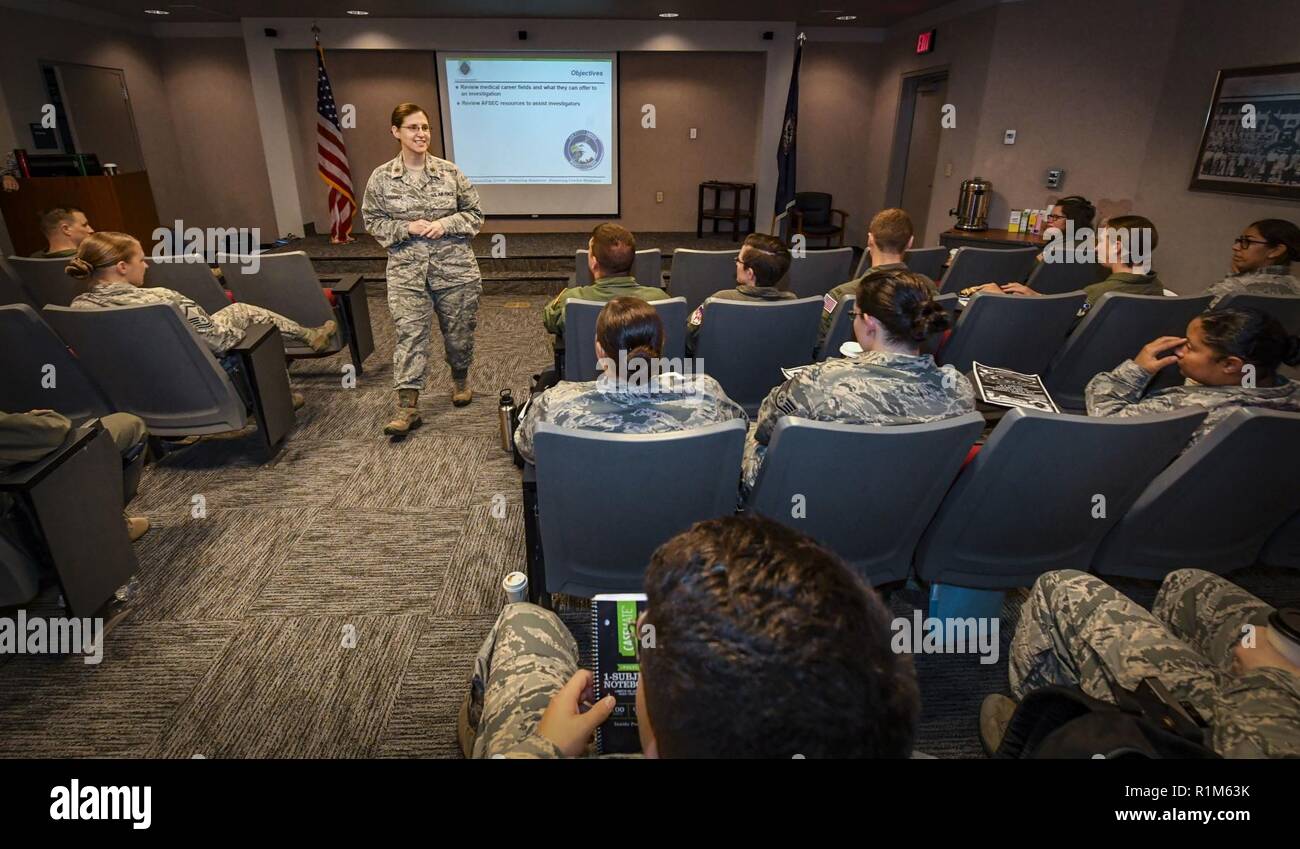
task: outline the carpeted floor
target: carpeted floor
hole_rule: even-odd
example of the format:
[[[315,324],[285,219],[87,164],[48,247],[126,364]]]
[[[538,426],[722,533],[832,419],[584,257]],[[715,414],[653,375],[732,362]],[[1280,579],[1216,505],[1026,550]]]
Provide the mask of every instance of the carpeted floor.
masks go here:
[[[455,721],[472,657],[503,602],[501,577],[524,564],[519,473],[499,448],[494,399],[503,386],[521,391],[550,356],[539,313],[546,298],[536,286],[490,290],[483,298],[471,383],[478,397],[468,408],[454,409],[449,402],[450,380],[440,357],[433,358],[430,384],[420,401],[426,424],[403,442],[392,442],[379,432],[390,413],[392,329],[381,287],[371,287],[371,310],[377,347],[355,389],[340,385],[344,357],[295,363],[292,381],[308,398],[296,431],[273,463],[261,464],[255,439],[201,442],[147,469],[130,513],[149,515],[155,526],[137,545],[141,568],[138,595],[107,637],[103,664],[28,655],[0,658],[0,757],[459,757]],[[924,705],[917,747],[941,757],[978,757],[977,711],[984,693],[1006,690],[1006,654],[1020,603],[1011,596],[1002,621],[999,663],[983,666],[974,655],[917,656]],[[1300,603],[1294,575],[1248,569],[1241,582],[1274,604]],[[907,615],[924,600],[920,592],[903,590],[890,599],[896,615]],[[586,614],[574,603],[561,609],[584,647]],[[1155,587],[1137,584],[1127,590],[1148,606]],[[508,506],[504,519],[493,518],[492,505],[499,494]],[[207,516],[195,519],[191,508],[201,494]]]

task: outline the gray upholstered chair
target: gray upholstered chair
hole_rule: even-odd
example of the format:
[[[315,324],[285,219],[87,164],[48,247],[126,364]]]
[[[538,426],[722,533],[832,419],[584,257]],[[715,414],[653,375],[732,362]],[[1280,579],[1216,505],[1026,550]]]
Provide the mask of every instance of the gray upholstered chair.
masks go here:
[[[1059,294],[1079,291],[1106,278],[1109,272],[1104,267],[1093,262],[1041,262],[1036,264],[1026,283],[1029,288],[1043,295]]]
[[[541,591],[588,597],[604,592],[641,592],[644,573],[654,549],[698,521],[732,515],[736,508],[741,456],[746,429],[744,421],[734,420],[702,428],[661,434],[630,435],[568,429],[542,422],[535,433],[538,515],[544,562]]]
[[[1112,370],[1153,340],[1162,336],[1182,336],[1192,318],[1204,311],[1210,300],[1209,296],[1166,297],[1107,292],[1094,305],[1069,335],[1053,360],[1044,378],[1047,389],[1062,409],[1085,410],[1084,390],[1088,382],[1098,373]],[[1178,371],[1171,367],[1165,380],[1175,380]]]
[[[360,274],[343,275],[325,288],[304,251],[273,254],[260,254],[255,257],[226,255],[217,256],[225,284],[237,301],[261,306],[293,320],[306,327],[316,327],[331,319],[337,320],[338,328],[330,345],[323,352],[313,352],[309,347],[291,346],[285,350],[291,358],[312,358],[332,356],[346,344],[358,372],[362,371],[364,360],[375,350],[365,287]],[[329,289],[334,299],[333,307],[324,288]]]
[[[1234,412],[1155,477],[1102,542],[1093,559],[1093,572],[1158,580],[1176,569],[1188,567],[1223,573],[1254,564],[1269,538],[1289,519],[1300,499],[1300,414],[1244,407]]]
[[[139,567],[123,521],[123,472],[119,453],[108,432],[95,422],[72,431],[61,446],[42,458],[0,472],[0,493],[24,504],[18,514],[27,531],[23,542],[0,537],[0,608],[31,602],[38,590],[41,564],[52,566],[67,613],[76,618],[92,618]]]
[[[1268,565],[1278,567],[1300,568],[1300,512],[1296,512],[1271,535],[1260,554],[1260,561]]]
[[[940,362],[954,366],[960,372],[970,372],[973,362],[1029,374],[1043,374],[1061,347],[1085,300],[1083,292],[1036,297],[982,293],[973,297],[958,319],[952,335],[941,353]]]
[[[739,250],[717,251],[707,251],[678,248],[673,251],[668,290],[671,295],[686,298],[688,315],[715,292],[736,286],[736,268],[735,261],[739,254]]]
[[[982,415],[971,413],[944,421],[903,426],[855,425],[821,422],[787,416],[778,420],[747,504],[750,509],[811,536],[836,553],[874,586],[906,579],[916,545],[985,425]]]
[[[145,276],[145,286],[171,289],[189,298],[210,314],[219,311],[231,303],[222,286],[201,254],[167,256],[152,258]]]
[[[756,303],[708,298],[707,319],[701,328],[694,348],[704,372],[717,379],[727,394],[753,416],[770,390],[784,381],[781,369],[813,363],[816,350],[822,307],[822,297]]]
[[[605,302],[573,298],[565,301],[565,362],[564,379],[571,381],[593,380],[599,370],[594,345],[596,322]],[[687,315],[685,299],[678,297],[649,303],[655,308],[664,324],[664,343],[662,357],[682,360],[685,356],[685,344]]]
[[[1215,309],[1234,308],[1254,309],[1272,316],[1280,322],[1289,334],[1300,335],[1300,296],[1274,295],[1241,292],[1227,295],[1215,305]]]
[[[248,421],[244,398],[219,362],[171,303],[86,310],[49,306],[43,310],[51,326],[78,352],[80,364],[117,410],[142,417],[153,436],[178,436],[218,433],[241,429]],[[280,335],[272,325],[253,325],[230,354],[238,357],[263,443],[270,455],[276,451],[295,421]]]
[[[1038,252],[1037,248],[1017,248],[1009,249],[960,247],[957,251],[940,284],[940,292],[945,293],[955,293],[970,286],[991,283],[1024,282],[1031,272]]]
[[[11,268],[31,301],[41,307],[48,305],[68,306],[74,298],[84,290],[85,282],[73,278],[66,274],[65,270],[68,260],[64,258],[53,259],[10,256],[9,261]]]
[[[1046,413],[1015,408],[1002,418],[980,451],[958,477],[917,546],[915,561],[916,575],[926,582],[989,590],[1031,585],[1040,574],[1059,569],[1088,570],[1101,539],[1126,513],[1150,481],[1178,454],[1205,416],[1204,410],[1181,410],[1158,415],[1127,418],[1094,418]]]
[[[851,274],[853,250],[850,246],[827,250],[808,250],[802,256],[793,258],[788,275],[790,291],[800,298],[824,295],[835,287],[852,279]]]

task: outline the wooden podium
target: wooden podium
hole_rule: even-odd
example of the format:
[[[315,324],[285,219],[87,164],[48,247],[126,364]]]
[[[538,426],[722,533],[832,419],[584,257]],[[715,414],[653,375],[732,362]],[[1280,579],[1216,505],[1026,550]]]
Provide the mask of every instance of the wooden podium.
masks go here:
[[[72,206],[82,210],[95,230],[126,232],[140,240],[148,256],[159,221],[147,173],[141,171],[109,176],[39,177],[19,179],[20,189],[16,192],[0,192],[0,208],[17,256],[27,256],[47,246],[39,225],[39,216],[43,211],[56,206]]]

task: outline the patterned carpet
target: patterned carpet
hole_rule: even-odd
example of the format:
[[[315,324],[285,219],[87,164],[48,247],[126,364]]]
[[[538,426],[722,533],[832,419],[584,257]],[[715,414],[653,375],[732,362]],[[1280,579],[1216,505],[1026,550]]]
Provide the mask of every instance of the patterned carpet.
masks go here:
[[[539,313],[546,297],[536,285],[493,290],[483,298],[471,384],[478,397],[467,409],[450,406],[450,379],[439,357],[431,361],[431,383],[420,401],[426,424],[403,442],[392,442],[379,433],[390,412],[392,330],[381,286],[370,290],[377,349],[354,389],[341,387],[343,357],[295,363],[292,381],[308,398],[297,429],[273,463],[260,464],[256,439],[203,441],[147,468],[130,512],[149,516],[155,526],[137,545],[141,566],[139,592],[106,640],[104,663],[25,655],[0,659],[0,757],[459,757],[455,720],[472,658],[503,602],[500,579],[524,562],[519,474],[498,444],[494,398],[503,386],[520,392],[550,356]],[[1020,600],[1013,596],[1006,605],[1000,663],[982,666],[974,656],[918,656],[924,705],[918,747],[938,756],[978,757],[977,711],[984,693],[1006,689],[1006,654]],[[1249,570],[1242,582],[1273,603],[1299,603],[1294,576]],[[924,599],[918,591],[899,591],[890,602],[896,614],[906,615]],[[584,647],[586,615],[577,604],[560,608]],[[499,494],[509,505],[504,519],[492,518],[492,503]],[[206,518],[190,515],[196,494],[206,501]],[[1132,592],[1148,605],[1154,588],[1139,584]],[[355,633],[355,648],[342,647],[348,633]]]

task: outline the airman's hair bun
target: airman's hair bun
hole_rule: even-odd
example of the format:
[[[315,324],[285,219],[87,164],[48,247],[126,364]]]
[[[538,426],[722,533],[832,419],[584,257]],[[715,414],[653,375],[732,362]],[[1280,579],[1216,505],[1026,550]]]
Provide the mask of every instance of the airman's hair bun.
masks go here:
[[[93,266],[85,260],[79,257],[73,257],[65,267],[65,273],[76,279],[83,280],[89,278],[93,271]]]

